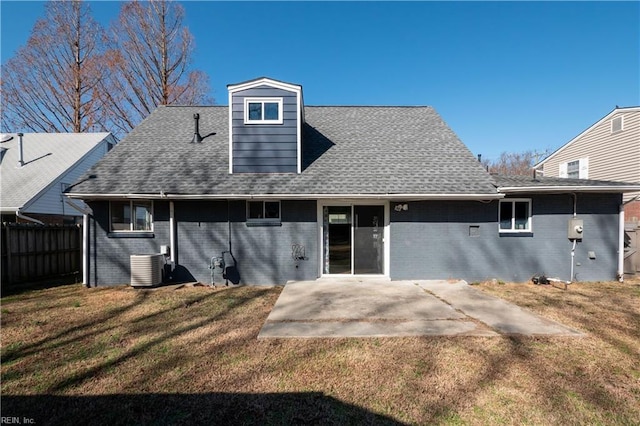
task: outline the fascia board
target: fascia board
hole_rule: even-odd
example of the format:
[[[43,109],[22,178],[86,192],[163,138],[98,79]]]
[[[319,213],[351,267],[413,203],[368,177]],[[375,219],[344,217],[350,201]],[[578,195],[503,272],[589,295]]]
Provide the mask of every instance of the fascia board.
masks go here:
[[[232,85],[228,86],[229,93],[233,93],[244,90],[260,86],[265,84],[277,88],[285,90],[297,92],[299,94],[302,90],[301,86],[282,82],[274,80],[267,78],[261,78],[261,79],[250,81],[245,83],[241,83],[236,85]]]

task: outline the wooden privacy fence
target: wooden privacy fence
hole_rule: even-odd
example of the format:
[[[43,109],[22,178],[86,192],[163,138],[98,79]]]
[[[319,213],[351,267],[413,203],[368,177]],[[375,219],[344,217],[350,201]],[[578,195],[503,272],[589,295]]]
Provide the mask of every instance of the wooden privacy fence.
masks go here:
[[[59,277],[71,274],[80,274],[82,266],[82,228],[78,225],[46,225],[2,223],[1,253],[2,277],[2,283],[11,284]]]

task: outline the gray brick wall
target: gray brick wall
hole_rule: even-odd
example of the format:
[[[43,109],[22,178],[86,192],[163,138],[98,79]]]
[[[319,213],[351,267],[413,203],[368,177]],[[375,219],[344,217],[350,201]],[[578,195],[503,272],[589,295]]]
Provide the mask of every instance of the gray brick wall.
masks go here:
[[[154,229],[152,236],[138,237],[132,234],[128,236],[121,233],[117,237],[109,233],[109,201],[89,202],[95,214],[90,221],[90,275],[90,286],[128,284],[130,280],[130,255],[160,253],[160,245],[169,245],[169,203],[165,201],[154,201],[153,209]]]
[[[180,266],[187,275],[181,278],[187,279],[191,278],[201,282],[209,283],[211,279],[210,258],[219,256],[231,246],[231,251],[236,261],[241,284],[283,284],[289,280],[299,280],[316,279],[318,270],[317,253],[316,201],[281,201],[281,226],[246,226],[246,201],[231,201],[227,207],[227,201],[199,201],[197,202],[176,202],[175,207],[177,223],[177,240]],[[295,262],[292,257],[292,244],[304,245],[307,260]],[[230,254],[224,254],[225,262],[229,265],[234,262]],[[229,208],[230,223],[227,222],[227,208]]]
[[[231,251],[236,260],[241,284],[283,284],[289,280],[307,280],[316,278],[318,269],[316,210],[316,201],[281,201],[282,226],[247,226],[245,201],[232,201],[227,205],[227,201],[176,201],[174,205],[177,231],[176,241],[179,264],[174,274],[176,280],[211,282],[210,258],[229,250],[229,229],[231,233]],[[169,202],[155,201],[154,206],[154,231],[152,236],[116,238],[108,233],[109,223],[109,202],[94,202],[90,204],[94,211],[94,217],[91,222],[90,269],[90,282],[92,286],[127,284],[130,280],[130,254],[158,253],[161,245],[169,245]],[[292,244],[304,245],[306,260],[294,261],[292,255]],[[234,263],[229,254],[224,255],[228,266]]]
[[[571,264],[571,242],[567,237],[567,224],[573,213],[573,197],[569,194],[522,197],[533,199],[533,232],[522,235],[505,235],[498,232],[498,202],[485,203],[470,201],[436,201],[410,202],[408,211],[397,212],[391,208],[390,275],[393,280],[408,279],[464,279],[474,281],[496,278],[506,281],[527,282],[535,273],[569,280]],[[229,250],[229,241],[236,261],[241,284],[282,284],[290,280],[311,280],[317,278],[319,249],[315,201],[281,201],[282,226],[248,226],[246,222],[246,202],[239,201],[175,201],[175,209],[177,232],[178,268],[175,274],[177,279],[210,282],[210,258]],[[90,282],[92,286],[126,284],[130,279],[129,255],[133,254],[158,253],[161,245],[169,245],[169,202],[155,201],[154,206],[154,231],[152,236],[141,238],[116,238],[108,234],[108,202],[90,202],[95,214],[90,225]],[[584,220],[584,237],[576,246],[574,271],[576,279],[582,281],[612,280],[615,276],[617,267],[618,211],[622,196],[614,194],[578,194],[577,217]],[[304,246],[307,260],[296,262],[291,257],[293,243]],[[228,253],[225,257],[228,266],[234,262]],[[589,252],[595,252],[595,259],[589,258]]]
[[[543,273],[551,277],[570,279],[571,257],[571,242],[567,237],[567,224],[573,213],[573,199],[571,194],[532,196],[533,233],[521,235],[507,235],[498,233],[498,201],[489,203],[454,201],[447,202],[435,201],[409,203],[409,211],[391,212],[391,279],[409,279],[432,278],[440,279],[459,278],[472,281],[494,278],[518,282],[527,281],[534,275]],[[586,281],[609,280],[615,278],[617,265],[618,209],[621,197],[614,194],[578,194],[577,212],[579,218],[584,219],[584,239],[577,243],[575,255],[575,275],[577,280]],[[588,251],[595,251],[597,259],[589,259]]]

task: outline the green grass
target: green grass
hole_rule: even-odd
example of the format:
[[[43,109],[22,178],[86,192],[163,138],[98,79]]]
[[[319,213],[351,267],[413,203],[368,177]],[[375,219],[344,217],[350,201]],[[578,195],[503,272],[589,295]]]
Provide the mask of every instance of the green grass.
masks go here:
[[[1,375],[2,415],[33,418],[37,424],[212,424],[536,424],[640,424],[640,297],[637,282],[572,284],[567,291],[543,285],[498,283],[476,283],[476,288],[502,297],[587,334],[583,337],[446,337],[342,339],[279,339],[257,340],[257,335],[282,288],[249,287],[213,289],[194,286],[177,289],[135,290],[127,287],[88,289],[75,285],[33,290],[2,299]]]

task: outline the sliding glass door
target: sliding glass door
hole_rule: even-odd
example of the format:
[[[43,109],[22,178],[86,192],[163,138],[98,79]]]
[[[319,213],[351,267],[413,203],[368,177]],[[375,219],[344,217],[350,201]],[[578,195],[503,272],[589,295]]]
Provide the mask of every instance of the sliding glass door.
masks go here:
[[[323,274],[384,274],[384,205],[333,205],[323,207]]]

